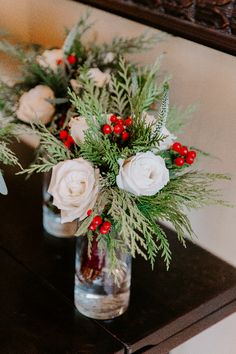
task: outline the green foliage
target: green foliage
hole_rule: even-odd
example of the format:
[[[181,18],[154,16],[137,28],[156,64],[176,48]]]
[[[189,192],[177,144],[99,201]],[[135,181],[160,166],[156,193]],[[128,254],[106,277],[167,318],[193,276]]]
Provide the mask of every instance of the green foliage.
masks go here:
[[[0,144],[0,160],[3,164],[8,165],[16,165],[20,166],[19,161],[18,163],[18,159],[15,154],[15,153],[12,152],[8,146],[8,145],[5,141],[1,141]]]

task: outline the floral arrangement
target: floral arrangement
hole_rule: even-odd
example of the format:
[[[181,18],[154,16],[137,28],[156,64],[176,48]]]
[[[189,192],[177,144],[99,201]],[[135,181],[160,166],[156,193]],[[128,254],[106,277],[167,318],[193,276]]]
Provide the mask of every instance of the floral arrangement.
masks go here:
[[[62,140],[65,145],[69,148],[74,144],[73,138],[64,129],[75,114],[71,105],[68,94],[68,87],[80,96],[81,92],[81,84],[77,79],[79,76],[81,67],[87,67],[89,76],[98,88],[108,84],[110,80],[110,75],[117,70],[118,65],[119,55],[134,53],[151,48],[151,46],[162,38],[144,33],[139,36],[130,39],[122,38],[116,38],[109,44],[105,43],[99,46],[94,43],[84,43],[83,36],[93,26],[89,21],[89,14],[85,14],[79,21],[68,33],[61,48],[48,49],[36,44],[26,45],[12,44],[3,37],[0,43],[0,50],[16,58],[20,64],[21,71],[21,75],[12,86],[4,82],[0,82],[0,108],[4,116],[10,116],[18,123],[25,123],[27,131],[30,123],[40,123],[45,124],[55,137]]]
[[[200,171],[195,167],[196,161],[202,154],[200,150],[185,145],[177,141],[176,132],[171,127],[181,126],[177,111],[169,110],[169,83],[165,81],[158,84],[159,61],[151,67],[135,67],[128,63],[121,57],[115,72],[111,74],[109,84],[102,87],[96,85],[86,66],[80,69],[78,81],[82,88],[79,95],[70,88],[68,92],[72,106],[78,117],[70,122],[70,128],[75,144],[69,148],[63,143],[68,130],[66,125],[60,142],[43,124],[36,124],[35,129],[41,140],[41,147],[47,152],[26,170],[27,173],[53,171],[48,191],[53,197],[53,203],[61,212],[62,223],[78,219],[79,225],[76,236],[87,237],[89,246],[89,253],[92,252],[94,239],[99,250],[107,252],[109,259],[109,269],[112,273],[118,264],[117,252],[126,251],[134,257],[138,254],[149,260],[153,266],[159,253],[168,268],[171,260],[171,251],[168,239],[161,225],[156,222],[169,221],[176,230],[179,241],[185,246],[185,234],[194,235],[185,209],[197,208],[214,203],[224,204],[217,190],[212,187],[212,182],[221,179],[228,179],[223,175]]]

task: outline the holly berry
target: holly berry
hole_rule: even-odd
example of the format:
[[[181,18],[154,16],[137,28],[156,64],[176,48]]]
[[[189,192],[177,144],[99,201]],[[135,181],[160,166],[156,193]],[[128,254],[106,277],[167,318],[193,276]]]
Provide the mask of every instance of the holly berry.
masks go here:
[[[68,135],[67,140],[72,146],[75,142],[72,136]]]
[[[67,59],[70,64],[73,65],[75,64],[77,59],[75,55],[72,54],[68,56]]]
[[[118,135],[122,133],[124,129],[124,126],[120,124],[116,124],[114,127],[114,134]]]
[[[64,140],[64,144],[69,150],[71,148],[71,144],[67,139],[65,142]]]
[[[131,126],[133,122],[131,117],[128,117],[128,118],[124,120],[124,125],[127,126]]]
[[[91,223],[89,227],[89,230],[94,231],[96,230],[97,226],[95,224]]]
[[[182,146],[179,142],[175,142],[172,146],[171,148],[172,150],[180,153]]]
[[[67,139],[68,135],[68,132],[65,130],[61,130],[59,135],[61,140],[63,140]]]
[[[111,223],[109,221],[105,221],[104,223],[103,221],[103,225],[102,223],[101,228],[103,228],[105,230],[110,230],[111,226]]]
[[[186,146],[182,146],[180,150],[180,155],[183,156],[187,156],[188,154],[188,148]]]
[[[89,209],[87,212],[87,216],[90,216],[92,213],[92,209]]]
[[[92,224],[96,226],[96,227],[102,224],[103,220],[101,217],[101,216],[98,215],[94,217],[92,221]]]
[[[110,118],[110,122],[115,123],[117,123],[117,117],[115,115],[111,115]]]
[[[122,127],[124,123],[123,119],[119,118],[117,118],[117,124],[122,125]]]
[[[124,141],[128,139],[129,137],[129,133],[127,131],[123,131],[121,137],[123,141],[124,139]]]
[[[179,167],[183,166],[185,161],[184,162],[184,158],[180,157],[177,157],[174,161],[175,165],[177,165]]]
[[[57,59],[56,63],[58,64],[56,65],[61,65],[63,61],[61,58],[59,59]]]
[[[102,128],[103,133],[107,135],[109,135],[112,131],[112,129],[110,125],[109,124],[105,124]]]
[[[188,155],[187,156],[185,160],[187,164],[192,164],[194,162],[194,158]]]
[[[107,234],[109,231],[109,229],[106,229],[101,226],[99,230],[100,233],[103,234]]]
[[[197,155],[195,151],[194,150],[190,150],[192,151],[189,151],[187,156],[192,157],[194,159],[195,159]]]

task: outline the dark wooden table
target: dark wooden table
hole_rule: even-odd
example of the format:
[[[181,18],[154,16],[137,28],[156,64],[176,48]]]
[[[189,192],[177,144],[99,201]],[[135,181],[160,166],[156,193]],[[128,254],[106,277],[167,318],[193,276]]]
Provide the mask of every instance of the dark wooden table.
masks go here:
[[[43,231],[41,217],[41,175],[36,175],[26,182],[23,176],[14,176],[14,168],[8,168],[5,175],[9,189],[8,197],[0,196],[0,213],[1,217],[0,244],[0,354],[61,354],[94,353],[98,354],[123,353],[147,353],[166,354],[173,348],[232,313],[236,310],[236,269],[191,242],[187,242],[187,250],[177,243],[175,232],[168,231],[172,246],[173,258],[170,271],[166,272],[161,261],[157,263],[156,269],[152,272],[149,265],[141,259],[137,259],[133,266],[131,300],[128,311],[119,318],[109,321],[95,321],[82,316],[75,308],[73,304],[75,239],[58,239],[47,234]],[[32,150],[25,145],[17,146],[25,165],[31,160],[33,155]]]

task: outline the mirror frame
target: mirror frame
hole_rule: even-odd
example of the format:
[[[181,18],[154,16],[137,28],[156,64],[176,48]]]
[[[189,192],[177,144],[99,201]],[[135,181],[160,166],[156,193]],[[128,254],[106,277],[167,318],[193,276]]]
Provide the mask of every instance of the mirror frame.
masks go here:
[[[79,2],[96,7],[98,8],[147,25],[204,45],[214,48],[236,56],[236,1],[224,0],[141,0],[80,0]]]

